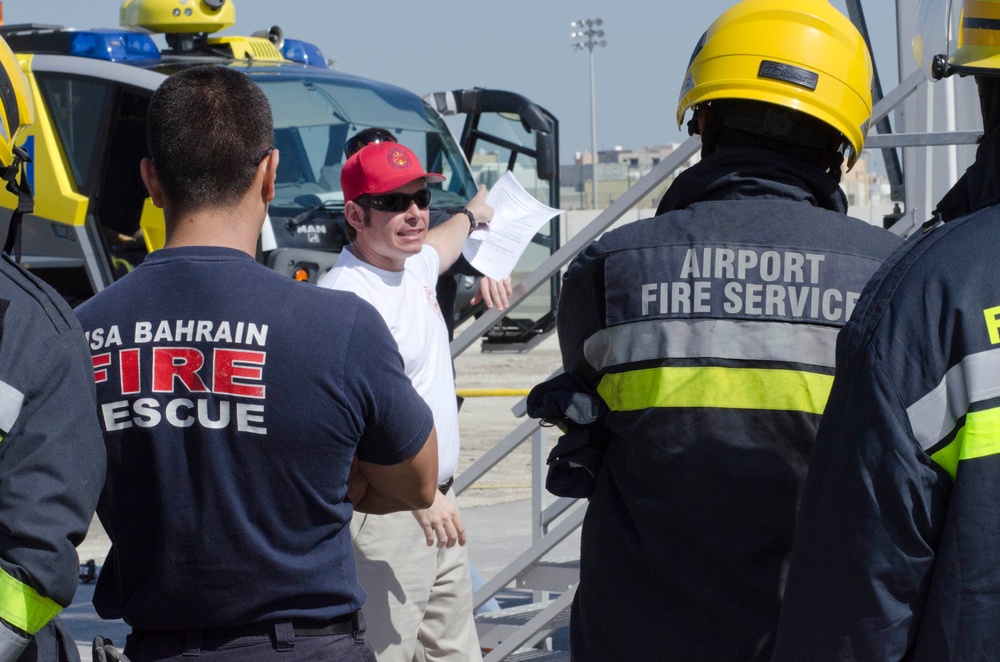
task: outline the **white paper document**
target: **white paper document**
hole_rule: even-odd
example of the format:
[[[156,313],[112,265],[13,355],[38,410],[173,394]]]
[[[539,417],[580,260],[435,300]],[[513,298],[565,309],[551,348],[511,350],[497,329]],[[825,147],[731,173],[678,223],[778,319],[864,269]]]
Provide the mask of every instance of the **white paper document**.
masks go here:
[[[494,210],[493,220],[487,225],[480,225],[466,241],[463,251],[464,256],[477,271],[495,280],[502,280],[511,274],[517,261],[541,226],[563,210],[551,208],[539,202],[527,192],[509,170],[494,185],[487,194],[486,201]]]

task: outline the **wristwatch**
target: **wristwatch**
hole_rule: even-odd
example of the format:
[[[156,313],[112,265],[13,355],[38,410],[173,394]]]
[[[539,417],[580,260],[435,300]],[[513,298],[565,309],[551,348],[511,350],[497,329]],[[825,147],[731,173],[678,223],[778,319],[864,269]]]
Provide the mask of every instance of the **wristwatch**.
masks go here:
[[[464,207],[460,208],[454,209],[452,214],[465,214],[469,218],[470,224],[469,234],[470,236],[478,224],[474,214],[468,209]]]

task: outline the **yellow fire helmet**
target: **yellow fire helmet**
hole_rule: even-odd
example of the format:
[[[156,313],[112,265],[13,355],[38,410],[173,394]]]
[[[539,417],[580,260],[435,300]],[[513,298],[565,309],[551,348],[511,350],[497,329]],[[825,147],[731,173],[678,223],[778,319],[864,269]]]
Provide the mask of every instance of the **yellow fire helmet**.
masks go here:
[[[872,109],[871,85],[873,68],[868,48],[855,26],[826,0],[743,0],[722,14],[708,29],[696,46],[682,84],[677,112],[678,128],[682,125],[687,110],[701,103],[722,99],[755,100],[783,106],[809,115],[836,129],[844,136],[848,169],[855,164],[868,132]]]
[[[33,123],[34,110],[29,85],[14,54],[4,40],[0,38],[0,102],[2,108],[0,115],[0,163],[4,168],[14,164],[14,144],[19,133]]]
[[[976,75],[1000,75],[1000,0],[921,0],[917,9],[915,36],[913,40],[913,49],[919,65],[931,79],[939,79],[953,74]]]

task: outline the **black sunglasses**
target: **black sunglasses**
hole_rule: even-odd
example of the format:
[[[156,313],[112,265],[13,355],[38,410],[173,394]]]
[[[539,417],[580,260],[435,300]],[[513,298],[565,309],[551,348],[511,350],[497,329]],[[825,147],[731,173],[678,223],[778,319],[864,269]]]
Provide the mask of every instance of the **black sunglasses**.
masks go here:
[[[383,142],[387,142],[398,143],[397,139],[387,130],[379,128],[368,128],[356,134],[346,142],[344,150],[345,155],[345,159],[349,158],[366,146],[370,144],[375,144]]]
[[[425,187],[412,194],[396,193],[380,195],[361,195],[355,200],[358,204],[381,211],[394,212],[402,212],[407,210],[412,203],[416,203],[417,207],[422,210],[428,208],[431,200],[431,192]]]

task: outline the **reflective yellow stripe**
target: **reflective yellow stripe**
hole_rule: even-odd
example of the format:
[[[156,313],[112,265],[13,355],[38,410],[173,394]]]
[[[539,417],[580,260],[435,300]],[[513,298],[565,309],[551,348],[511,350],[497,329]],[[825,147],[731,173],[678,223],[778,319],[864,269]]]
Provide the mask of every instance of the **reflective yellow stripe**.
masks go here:
[[[14,626],[32,635],[43,627],[62,610],[61,606],[53,600],[40,596],[33,588],[15,579],[0,568],[0,618]]]
[[[709,367],[664,367],[604,375],[598,387],[599,393],[612,411],[631,411],[649,408],[711,407],[716,408],[794,411],[821,414],[825,407],[833,380],[832,376],[808,372],[788,370]]]
[[[953,441],[943,448],[931,455],[932,459],[954,479],[957,472],[957,466],[960,461],[1000,454],[1000,408],[968,413],[963,427],[959,429]]]

